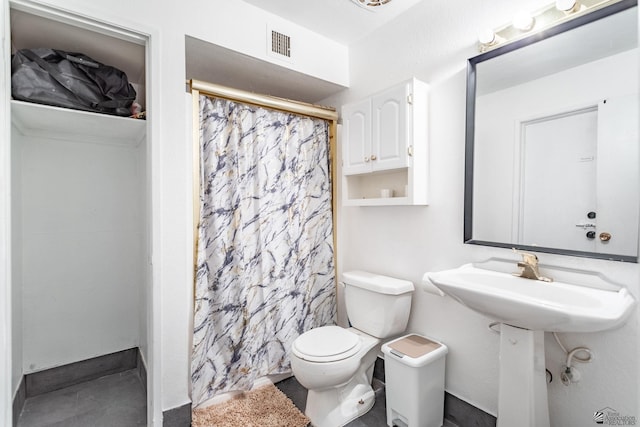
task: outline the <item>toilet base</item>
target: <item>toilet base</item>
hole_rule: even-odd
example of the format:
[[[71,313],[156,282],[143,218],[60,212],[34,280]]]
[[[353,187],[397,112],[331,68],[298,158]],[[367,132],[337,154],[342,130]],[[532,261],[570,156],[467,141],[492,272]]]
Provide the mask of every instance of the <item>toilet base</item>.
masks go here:
[[[366,384],[354,384],[352,382],[341,388],[326,389],[321,391],[316,391],[310,390],[307,397],[307,403],[305,413],[314,427],[341,427],[345,425],[368,412],[373,406],[375,402],[375,393],[370,385]]]
[[[308,389],[305,413],[314,427],[341,427],[368,412],[373,406],[375,402],[375,394],[371,385],[375,360],[379,351],[379,339],[365,334],[356,330],[352,331],[361,336],[362,346],[360,352],[346,359],[328,363],[314,363],[292,356],[292,369],[295,376],[301,375],[299,382]],[[325,380],[330,373],[336,369],[341,373],[335,382]],[[352,377],[346,382],[350,374]]]

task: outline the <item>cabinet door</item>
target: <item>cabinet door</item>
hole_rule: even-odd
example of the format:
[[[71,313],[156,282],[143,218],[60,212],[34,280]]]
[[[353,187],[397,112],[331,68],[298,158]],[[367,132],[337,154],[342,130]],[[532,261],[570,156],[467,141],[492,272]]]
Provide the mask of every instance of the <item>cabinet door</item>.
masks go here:
[[[371,172],[371,100],[364,101],[344,106],[342,110],[343,128],[343,174],[347,175]]]
[[[372,170],[386,170],[407,167],[409,163],[409,157],[407,149],[409,145],[409,131],[410,127],[409,116],[409,106],[410,84],[407,83],[393,87],[372,98],[373,125],[372,136],[372,153],[374,157],[372,164]]]

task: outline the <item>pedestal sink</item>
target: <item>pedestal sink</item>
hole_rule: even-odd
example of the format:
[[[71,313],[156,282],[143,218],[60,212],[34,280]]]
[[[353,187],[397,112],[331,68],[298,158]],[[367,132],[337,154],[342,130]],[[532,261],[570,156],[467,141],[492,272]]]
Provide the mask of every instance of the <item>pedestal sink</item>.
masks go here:
[[[511,274],[484,269],[472,264],[467,264],[456,269],[424,274],[426,278],[443,292],[469,308],[501,322],[498,414],[497,427],[549,427],[544,346],[544,332],[595,332],[616,328],[624,323],[633,310],[636,301],[626,288],[612,285],[605,289],[581,286],[579,272],[575,273],[573,282],[554,281],[550,283],[517,277]]]

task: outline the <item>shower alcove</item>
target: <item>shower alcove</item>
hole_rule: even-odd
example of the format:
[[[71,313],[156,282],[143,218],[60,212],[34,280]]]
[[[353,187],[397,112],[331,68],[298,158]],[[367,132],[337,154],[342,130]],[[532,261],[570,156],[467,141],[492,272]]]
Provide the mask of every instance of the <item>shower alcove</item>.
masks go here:
[[[121,354],[140,368],[148,357],[148,336],[151,286],[150,257],[150,210],[151,188],[149,169],[149,141],[146,120],[93,113],[12,100],[11,105],[12,327],[12,390],[14,401],[14,424],[25,397],[29,397],[29,378],[43,372],[96,358],[107,361],[108,355]],[[11,49],[46,47],[81,53],[125,71],[138,94],[137,102],[145,109],[146,54],[147,38],[96,22],[38,7],[28,2],[10,2]]]

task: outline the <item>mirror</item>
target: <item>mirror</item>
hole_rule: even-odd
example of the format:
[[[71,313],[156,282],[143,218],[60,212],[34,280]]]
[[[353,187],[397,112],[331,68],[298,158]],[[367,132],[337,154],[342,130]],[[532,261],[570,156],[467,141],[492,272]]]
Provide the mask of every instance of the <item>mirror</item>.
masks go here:
[[[638,252],[639,196],[639,174],[638,25],[637,0],[618,2],[524,39],[518,40],[470,59],[468,63],[465,183],[465,212],[464,235],[465,243],[633,262],[637,262]]]

